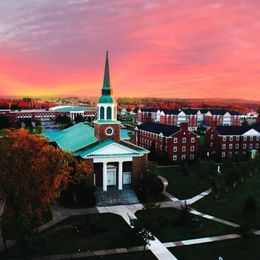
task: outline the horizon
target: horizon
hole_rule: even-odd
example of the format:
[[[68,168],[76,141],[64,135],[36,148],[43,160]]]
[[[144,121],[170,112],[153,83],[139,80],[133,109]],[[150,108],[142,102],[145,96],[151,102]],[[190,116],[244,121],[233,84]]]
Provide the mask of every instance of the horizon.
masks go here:
[[[228,1],[186,0],[180,2],[166,1],[123,1],[116,0],[105,2],[82,0],[65,0],[61,3],[48,0],[35,2],[31,0],[21,2],[15,0],[8,2],[0,3],[1,26],[0,33],[0,96],[41,97],[45,96],[62,97],[74,96],[94,98],[100,94],[103,78],[105,59],[105,51],[109,49],[111,84],[116,97],[147,98],[148,94],[155,98],[180,99],[239,99],[258,102],[260,98],[260,55],[257,54],[260,46],[260,25],[257,20],[260,15],[260,3],[256,0],[246,3],[234,0]]]

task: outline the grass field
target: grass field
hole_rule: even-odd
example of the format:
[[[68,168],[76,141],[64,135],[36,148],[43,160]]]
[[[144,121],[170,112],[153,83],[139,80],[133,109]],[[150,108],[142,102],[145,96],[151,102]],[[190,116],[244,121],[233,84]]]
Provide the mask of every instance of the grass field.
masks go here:
[[[158,237],[162,242],[171,242],[190,239],[197,238],[227,234],[234,233],[236,232],[236,230],[225,225],[209,220],[199,217],[189,216],[194,220],[180,224],[180,222],[177,222],[176,219],[180,218],[181,211],[173,208],[160,208],[156,209],[144,210],[136,212],[136,216],[146,215],[147,218],[150,219],[154,218],[158,223],[159,229],[154,235]]]
[[[178,198],[179,199],[188,199],[194,196],[195,196],[209,188],[209,183],[206,183],[202,185],[199,182],[199,180],[197,174],[198,168],[195,164],[189,166],[189,175],[184,175],[183,171],[181,167],[177,167],[175,166],[167,168],[160,168],[159,170],[159,174],[163,176],[168,180],[168,184],[167,191]]]
[[[79,251],[85,251],[89,250],[92,251],[106,249],[127,247],[128,243],[127,239],[129,232],[131,229],[121,217],[113,214],[106,213],[104,214],[95,214],[70,217],[56,225],[43,232],[40,236],[43,240],[43,246],[36,255],[44,255],[68,253],[75,253]],[[13,256],[17,256],[21,250],[17,245],[9,250],[9,255]],[[140,245],[137,238],[133,240],[137,243],[134,245]]]
[[[256,237],[247,241],[246,244],[240,239],[231,240],[201,244],[197,245],[189,246],[182,246],[170,249],[170,250],[178,259],[183,260],[215,260],[222,259],[218,257],[220,257],[224,260],[256,260],[260,259],[260,237]]]
[[[253,195],[257,203],[257,207],[258,209],[255,217],[253,220],[253,224],[255,228],[260,228],[260,174],[247,178],[244,182],[239,184],[237,188],[233,188],[230,192],[227,193],[223,192],[219,200],[214,199],[212,195],[207,196],[193,205],[193,207],[202,212],[221,218],[232,221],[239,224],[243,222],[243,212],[242,212],[245,200],[249,195]]]

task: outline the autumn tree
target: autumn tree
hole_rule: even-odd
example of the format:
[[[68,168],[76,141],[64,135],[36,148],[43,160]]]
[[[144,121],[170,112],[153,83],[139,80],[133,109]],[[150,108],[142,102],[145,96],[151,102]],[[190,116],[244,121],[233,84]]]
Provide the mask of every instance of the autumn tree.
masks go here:
[[[14,237],[19,235],[14,232],[20,229],[15,225],[20,225],[15,221],[23,216],[28,219],[33,227],[41,223],[44,214],[50,203],[59,195],[60,189],[66,187],[70,170],[67,159],[68,155],[60,150],[50,146],[42,136],[34,135],[29,135],[27,131],[23,129],[17,130],[6,130],[4,136],[0,142],[0,191],[5,203],[4,212],[2,218],[2,236],[6,238],[12,232]],[[10,231],[12,228],[13,232]]]

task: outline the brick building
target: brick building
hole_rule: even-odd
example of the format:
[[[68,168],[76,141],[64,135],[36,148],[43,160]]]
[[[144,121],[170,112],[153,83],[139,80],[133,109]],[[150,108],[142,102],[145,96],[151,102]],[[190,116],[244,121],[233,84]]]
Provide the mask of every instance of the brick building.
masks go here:
[[[211,153],[215,153],[223,157],[231,156],[237,153],[244,154],[253,150],[259,151],[260,141],[260,123],[257,123],[250,126],[217,126],[217,122],[213,122],[211,127],[205,132],[205,143],[207,151]]]
[[[193,132],[188,129],[188,124],[184,122],[180,124],[180,127],[168,125],[157,123],[144,123],[138,126],[135,130],[135,144],[142,147],[150,150],[154,142],[154,144],[156,151],[166,152],[169,159],[174,161],[181,160],[195,160],[198,156],[200,145],[199,140],[199,136]]]
[[[165,109],[143,108],[138,109],[138,124],[152,122],[164,124],[169,125],[174,125],[179,126],[183,122],[188,122],[188,128],[192,131],[196,131],[198,127],[206,127],[210,126],[213,121],[217,121],[218,125],[241,125],[241,116],[239,112],[233,111],[229,111],[221,109],[175,109],[169,110]]]

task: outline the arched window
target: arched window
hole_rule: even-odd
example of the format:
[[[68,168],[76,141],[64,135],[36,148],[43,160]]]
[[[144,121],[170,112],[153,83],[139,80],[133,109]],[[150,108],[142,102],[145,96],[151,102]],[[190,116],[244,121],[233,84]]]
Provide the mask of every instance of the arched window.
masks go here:
[[[100,119],[104,119],[104,107],[102,107],[104,106],[100,107]]]
[[[107,107],[107,119],[112,119],[111,116],[112,116],[112,112],[111,107]]]

